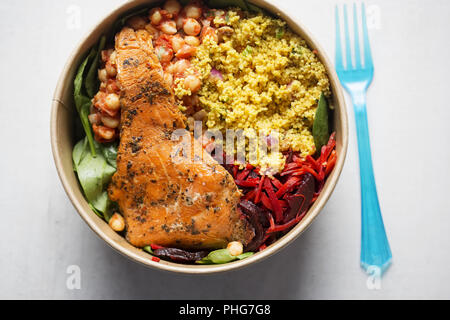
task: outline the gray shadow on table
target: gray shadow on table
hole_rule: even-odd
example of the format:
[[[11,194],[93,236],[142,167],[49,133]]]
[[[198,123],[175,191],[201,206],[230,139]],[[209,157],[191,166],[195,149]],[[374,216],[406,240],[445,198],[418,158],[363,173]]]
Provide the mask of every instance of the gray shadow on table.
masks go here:
[[[293,243],[274,255],[256,264],[243,269],[230,272],[212,275],[182,275],[150,269],[127,259],[116,252],[99,239],[92,241],[89,256],[98,256],[98,263],[89,263],[90,267],[105,272],[98,272],[95,277],[89,276],[84,283],[84,298],[107,299],[291,299],[295,297],[302,297],[307,294],[301,290],[305,282],[308,272],[301,272],[312,269],[308,264],[308,250],[311,246],[311,239],[318,239],[312,235],[315,231],[313,226],[307,230]],[[100,260],[105,266],[99,266]],[[87,271],[92,274],[95,270]]]

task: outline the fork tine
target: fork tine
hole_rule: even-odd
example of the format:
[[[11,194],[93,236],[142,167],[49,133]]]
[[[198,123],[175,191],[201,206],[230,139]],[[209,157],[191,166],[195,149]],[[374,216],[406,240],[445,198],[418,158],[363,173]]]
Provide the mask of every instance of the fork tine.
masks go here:
[[[336,4],[335,9],[335,28],[336,32],[335,39],[335,60],[336,70],[344,70],[342,53],[341,40],[340,27],[338,6]]]
[[[355,59],[355,68],[357,69],[361,69],[361,55],[359,43],[358,21],[357,16],[357,10],[356,3],[354,3],[353,6],[353,16],[354,20],[353,25],[354,23],[354,39]]]
[[[362,21],[363,33],[364,53],[364,64],[365,68],[373,68],[373,63],[372,59],[370,46],[368,34],[366,19],[366,14],[365,5],[366,4],[362,3]]]
[[[348,23],[347,11],[347,7],[345,3],[344,5],[344,18],[345,38],[345,42],[346,62],[346,66],[347,70],[353,69],[353,67],[351,55],[351,48]]]

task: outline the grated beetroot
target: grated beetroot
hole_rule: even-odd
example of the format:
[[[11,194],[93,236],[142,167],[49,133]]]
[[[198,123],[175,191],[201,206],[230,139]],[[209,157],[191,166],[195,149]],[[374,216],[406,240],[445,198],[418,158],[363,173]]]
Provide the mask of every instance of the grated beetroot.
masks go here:
[[[309,156],[303,158],[297,153],[290,151],[286,153],[286,164],[284,170],[272,177],[261,175],[258,168],[248,165],[240,170],[238,165],[224,165],[231,174],[243,194],[239,207],[242,213],[255,228],[255,237],[250,244],[246,247],[246,251],[262,250],[268,246],[303,219],[312,204],[320,194],[326,178],[331,172],[335,165],[337,159],[335,133],[330,136],[328,144],[322,147],[320,155],[316,158]]]

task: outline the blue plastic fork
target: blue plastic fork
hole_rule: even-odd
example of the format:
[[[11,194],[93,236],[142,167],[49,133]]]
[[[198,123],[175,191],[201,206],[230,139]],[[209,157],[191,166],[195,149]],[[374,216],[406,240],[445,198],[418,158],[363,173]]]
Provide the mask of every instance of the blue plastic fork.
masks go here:
[[[335,7],[336,23],[336,50],[335,59],[337,74],[343,86],[351,96],[354,109],[356,123],[359,157],[361,192],[361,209],[362,213],[361,224],[361,255],[360,259],[361,265],[368,273],[379,272],[380,276],[388,268],[392,260],[392,256],[385,230],[379,204],[373,170],[369,136],[366,103],[366,91],[372,81],[374,71],[369,42],[364,4],[361,5],[364,58],[364,64],[362,64],[359,43],[358,23],[356,3],[353,7],[354,31],[354,65],[352,61],[352,56],[346,5],[344,5],[345,57],[345,68],[342,52],[339,17],[339,11],[337,6]]]

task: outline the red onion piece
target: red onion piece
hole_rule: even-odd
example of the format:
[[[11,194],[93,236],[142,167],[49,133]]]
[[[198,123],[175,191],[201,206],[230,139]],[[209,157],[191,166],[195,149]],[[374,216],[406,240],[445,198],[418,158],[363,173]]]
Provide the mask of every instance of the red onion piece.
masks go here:
[[[210,72],[210,76],[215,79],[223,81],[223,77],[222,73],[218,70],[214,68],[212,68]]]

